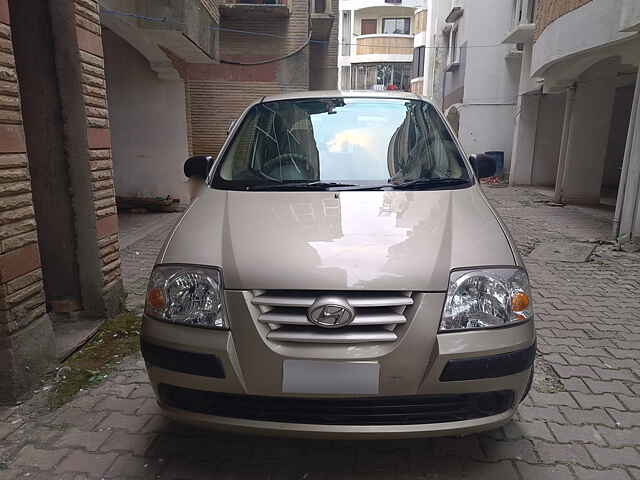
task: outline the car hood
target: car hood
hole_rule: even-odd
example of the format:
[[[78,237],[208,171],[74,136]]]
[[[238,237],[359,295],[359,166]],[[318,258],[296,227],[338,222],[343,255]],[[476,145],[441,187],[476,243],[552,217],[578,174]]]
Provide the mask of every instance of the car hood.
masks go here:
[[[222,267],[225,289],[372,290],[446,291],[451,268],[496,265],[515,265],[515,259],[504,231],[478,187],[464,189],[429,191],[254,192],[204,189],[184,215],[165,244],[159,258],[159,263],[184,263]]]

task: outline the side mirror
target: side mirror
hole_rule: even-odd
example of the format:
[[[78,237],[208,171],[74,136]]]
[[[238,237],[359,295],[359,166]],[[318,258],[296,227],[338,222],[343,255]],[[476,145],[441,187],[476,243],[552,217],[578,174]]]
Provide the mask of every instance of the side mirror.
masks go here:
[[[184,172],[185,176],[189,178],[193,177],[205,180],[213,163],[213,156],[195,156],[188,158],[184,164]]]
[[[474,171],[478,179],[491,177],[495,175],[497,168],[495,159],[487,155],[483,154],[479,154],[470,156],[469,160]]]

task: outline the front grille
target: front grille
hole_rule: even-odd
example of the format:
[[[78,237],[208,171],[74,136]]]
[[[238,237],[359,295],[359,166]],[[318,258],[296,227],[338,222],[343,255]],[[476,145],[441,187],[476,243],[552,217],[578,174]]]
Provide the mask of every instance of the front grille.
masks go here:
[[[161,402],[167,406],[193,412],[231,418],[265,421],[325,425],[396,425],[429,424],[468,420],[486,417],[502,413],[513,407],[514,395],[512,391],[441,395],[390,397],[330,398],[315,399],[268,396],[255,396],[220,393],[189,389],[160,383],[158,391]]]
[[[373,342],[393,342],[398,338],[396,330],[398,326],[407,322],[405,310],[413,304],[412,292],[356,292],[268,290],[252,291],[253,296],[251,301],[261,311],[258,320],[268,328],[267,338],[272,341],[314,343],[338,343],[349,344]],[[347,327],[331,329],[315,326],[307,319],[307,311],[319,296],[339,296],[347,300],[355,310],[356,315],[352,323]]]

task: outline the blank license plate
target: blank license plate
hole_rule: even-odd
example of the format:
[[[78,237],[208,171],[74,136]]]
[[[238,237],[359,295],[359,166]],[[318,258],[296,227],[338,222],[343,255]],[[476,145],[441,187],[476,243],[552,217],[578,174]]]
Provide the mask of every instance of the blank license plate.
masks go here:
[[[283,365],[283,393],[320,394],[379,394],[379,377],[380,367],[378,362],[342,362],[307,360],[284,360]]]

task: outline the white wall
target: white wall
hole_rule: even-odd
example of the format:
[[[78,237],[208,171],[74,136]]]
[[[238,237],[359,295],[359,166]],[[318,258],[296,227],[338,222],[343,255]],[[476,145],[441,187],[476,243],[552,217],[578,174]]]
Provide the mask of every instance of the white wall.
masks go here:
[[[466,0],[463,5],[464,11],[462,19],[464,28],[459,29],[458,45],[467,44],[466,55],[462,55],[465,65],[463,108],[461,114],[460,139],[467,153],[476,153],[493,150],[505,151],[505,171],[509,169],[513,139],[515,109],[521,64],[505,59],[512,46],[500,44],[512,25],[512,0],[484,0],[480,2],[473,0]]]
[[[439,108],[442,104],[442,94],[443,66],[445,55],[442,31],[445,19],[451,8],[451,0],[427,0],[426,8],[430,11],[428,17],[427,40],[427,51],[425,55],[425,71],[423,87],[423,95],[434,102]]]
[[[543,95],[540,100],[539,111],[539,115],[537,124],[531,184],[536,185],[552,186],[555,184],[558,161],[560,150],[565,104],[565,94],[556,94],[554,95]]]
[[[357,10],[365,8],[374,7],[382,7],[384,8],[389,7],[391,8],[398,5],[389,4],[382,0],[340,0],[340,10]],[[401,7],[410,7],[414,8],[423,6],[424,0],[402,0]]]
[[[555,63],[562,59],[579,53],[583,54],[631,37],[638,32],[626,33],[620,33],[623,2],[622,0],[594,0],[562,16],[546,27],[534,45],[531,71],[533,75],[540,76]],[[576,76],[591,65],[587,64],[577,72]],[[635,15],[629,10],[628,18]]]
[[[115,187],[117,196],[165,197],[169,195],[179,199],[185,204],[190,202],[187,184],[183,172],[183,165],[188,155],[184,84],[181,80],[175,81],[160,80],[150,68],[147,60],[122,39],[109,30],[104,29],[103,36],[111,129]]]

